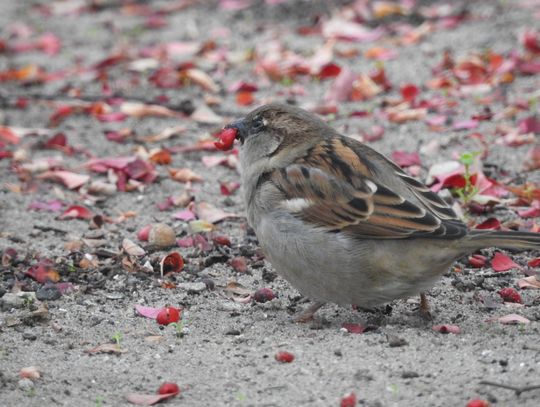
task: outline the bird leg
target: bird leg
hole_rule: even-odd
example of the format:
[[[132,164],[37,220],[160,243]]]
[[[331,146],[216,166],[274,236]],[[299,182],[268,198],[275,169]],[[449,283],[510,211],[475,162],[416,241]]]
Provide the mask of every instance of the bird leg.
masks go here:
[[[422,317],[429,320],[433,319],[433,318],[428,300],[425,293],[420,293],[420,301],[419,312]]]
[[[314,319],[314,316],[318,309],[322,307],[325,303],[323,302],[316,302],[297,314],[293,316],[292,321],[298,323],[305,323],[310,321]]]

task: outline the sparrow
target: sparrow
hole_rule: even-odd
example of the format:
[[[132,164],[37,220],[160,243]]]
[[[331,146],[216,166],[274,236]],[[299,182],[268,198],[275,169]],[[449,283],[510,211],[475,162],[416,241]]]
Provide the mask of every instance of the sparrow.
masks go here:
[[[266,257],[278,273],[315,303],[298,317],[299,321],[310,319],[320,306],[327,302],[357,306],[370,309],[397,299],[424,293],[446,272],[454,261],[467,254],[483,248],[496,246],[511,249],[540,249],[540,234],[514,231],[469,230],[449,204],[423,183],[409,175],[389,159],[361,142],[340,134],[317,116],[300,108],[283,104],[268,104],[253,110],[242,119],[229,124],[225,129],[234,129],[240,144],[240,171],[248,222],[255,232]]]

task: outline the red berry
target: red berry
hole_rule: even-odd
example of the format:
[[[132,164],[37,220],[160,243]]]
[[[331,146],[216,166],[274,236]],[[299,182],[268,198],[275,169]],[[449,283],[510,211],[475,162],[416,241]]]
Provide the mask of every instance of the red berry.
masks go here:
[[[472,399],[474,400],[470,400],[467,404],[466,407],[488,407],[490,406],[489,402],[479,399]]]
[[[180,318],[180,311],[177,309],[173,307],[166,307],[161,310],[157,315],[156,320],[160,325],[167,325],[171,323],[178,322]]]
[[[214,143],[217,149],[224,151],[231,150],[235,139],[237,135],[238,130],[234,128],[227,128],[218,133],[217,136],[220,139]]]
[[[275,358],[278,362],[285,363],[291,363],[294,359],[295,358],[293,354],[289,352],[285,351],[280,351],[276,353]]]
[[[270,301],[275,298],[275,295],[273,291],[269,288],[260,288],[254,293],[253,298],[256,302],[263,303]]]
[[[400,90],[403,100],[408,101],[412,101],[417,97],[419,93],[419,89],[414,85],[410,84],[406,84],[401,87]]]
[[[353,392],[351,392],[347,394],[341,399],[340,407],[355,407],[357,403],[357,399],[355,393]]]
[[[165,382],[160,386],[158,390],[158,394],[179,394],[180,390],[179,386],[175,383],[169,382]]]
[[[520,294],[513,288],[506,288],[502,289],[498,292],[505,302],[522,303],[522,300]]]

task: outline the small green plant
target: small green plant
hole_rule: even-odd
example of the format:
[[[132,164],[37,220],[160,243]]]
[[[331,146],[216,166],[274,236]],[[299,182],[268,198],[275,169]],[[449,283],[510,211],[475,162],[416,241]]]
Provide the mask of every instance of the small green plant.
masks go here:
[[[470,171],[473,164],[476,156],[480,154],[479,152],[465,152],[460,156],[459,160],[463,165],[465,170],[464,174],[465,186],[458,188],[454,188],[454,191],[465,204],[469,203],[479,191],[477,187],[472,183],[471,178],[472,175]]]
[[[23,298],[23,304],[25,308],[31,308],[35,301],[34,297],[33,297],[29,295],[25,295]]]
[[[178,322],[173,323],[169,324],[174,327],[176,332],[176,336],[179,338],[183,338],[185,334],[184,329],[186,325],[186,321],[183,319]]]
[[[103,405],[103,397],[101,396],[97,396],[95,402],[95,406],[98,407],[102,407]]]
[[[121,347],[122,333],[118,331],[110,338],[115,342],[117,349],[120,349]]]

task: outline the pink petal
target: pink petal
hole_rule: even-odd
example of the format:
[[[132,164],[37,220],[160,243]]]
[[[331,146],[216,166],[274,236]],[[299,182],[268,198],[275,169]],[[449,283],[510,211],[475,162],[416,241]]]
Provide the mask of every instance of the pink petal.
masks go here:
[[[80,187],[86,183],[90,178],[88,175],[78,174],[73,172],[60,170],[53,171],[48,171],[40,175],[38,178],[43,179],[51,179],[62,182],[68,189],[75,189]]]
[[[78,205],[73,205],[69,207],[59,216],[59,219],[77,218],[78,219],[87,219],[92,218],[93,214],[88,208]]]
[[[211,223],[216,223],[221,221],[227,218],[234,217],[238,217],[238,215],[221,210],[206,202],[201,202],[196,205],[196,212],[199,219],[205,220]]]
[[[531,116],[527,118],[520,121],[518,125],[519,132],[522,134],[531,133],[540,133],[540,120],[535,116]]]
[[[421,165],[419,153],[415,152],[395,151],[392,154],[392,159],[401,167],[408,167],[414,165]]]
[[[184,210],[177,212],[171,216],[173,216],[173,218],[185,221],[190,221],[196,219],[196,215],[192,211],[188,209],[184,209]]]
[[[495,272],[501,272],[509,270],[515,268],[521,269],[521,266],[512,261],[509,257],[500,252],[496,252],[491,262],[492,267]]]
[[[143,228],[138,231],[137,236],[138,240],[143,241],[148,241],[150,231],[152,227],[152,224],[150,224],[143,227]]]
[[[159,394],[142,394],[132,393],[125,396],[127,401],[131,403],[136,405],[149,406],[154,405],[162,401],[175,396],[177,393]]]
[[[517,282],[519,288],[522,289],[528,288],[535,289],[540,289],[540,280],[538,280],[535,275],[520,279]]]
[[[157,319],[156,318],[159,313],[159,312],[163,310],[163,308],[157,308],[139,305],[138,304],[134,306],[138,314],[147,318],[153,319]]]
[[[503,324],[526,324],[530,323],[530,320],[517,314],[510,314],[505,316],[504,316],[497,319],[497,321]]]
[[[361,334],[365,331],[365,327],[359,324],[355,323],[343,323],[342,326],[343,329],[347,330],[347,332],[357,334]]]
[[[348,68],[349,67],[344,66],[339,75],[335,79],[328,90],[324,98],[325,102],[342,102],[348,100],[352,90],[354,81],[356,80],[356,74]]]
[[[474,129],[478,127],[478,121],[473,119],[469,119],[471,120],[466,120],[455,122],[452,127],[455,130],[469,130]]]

